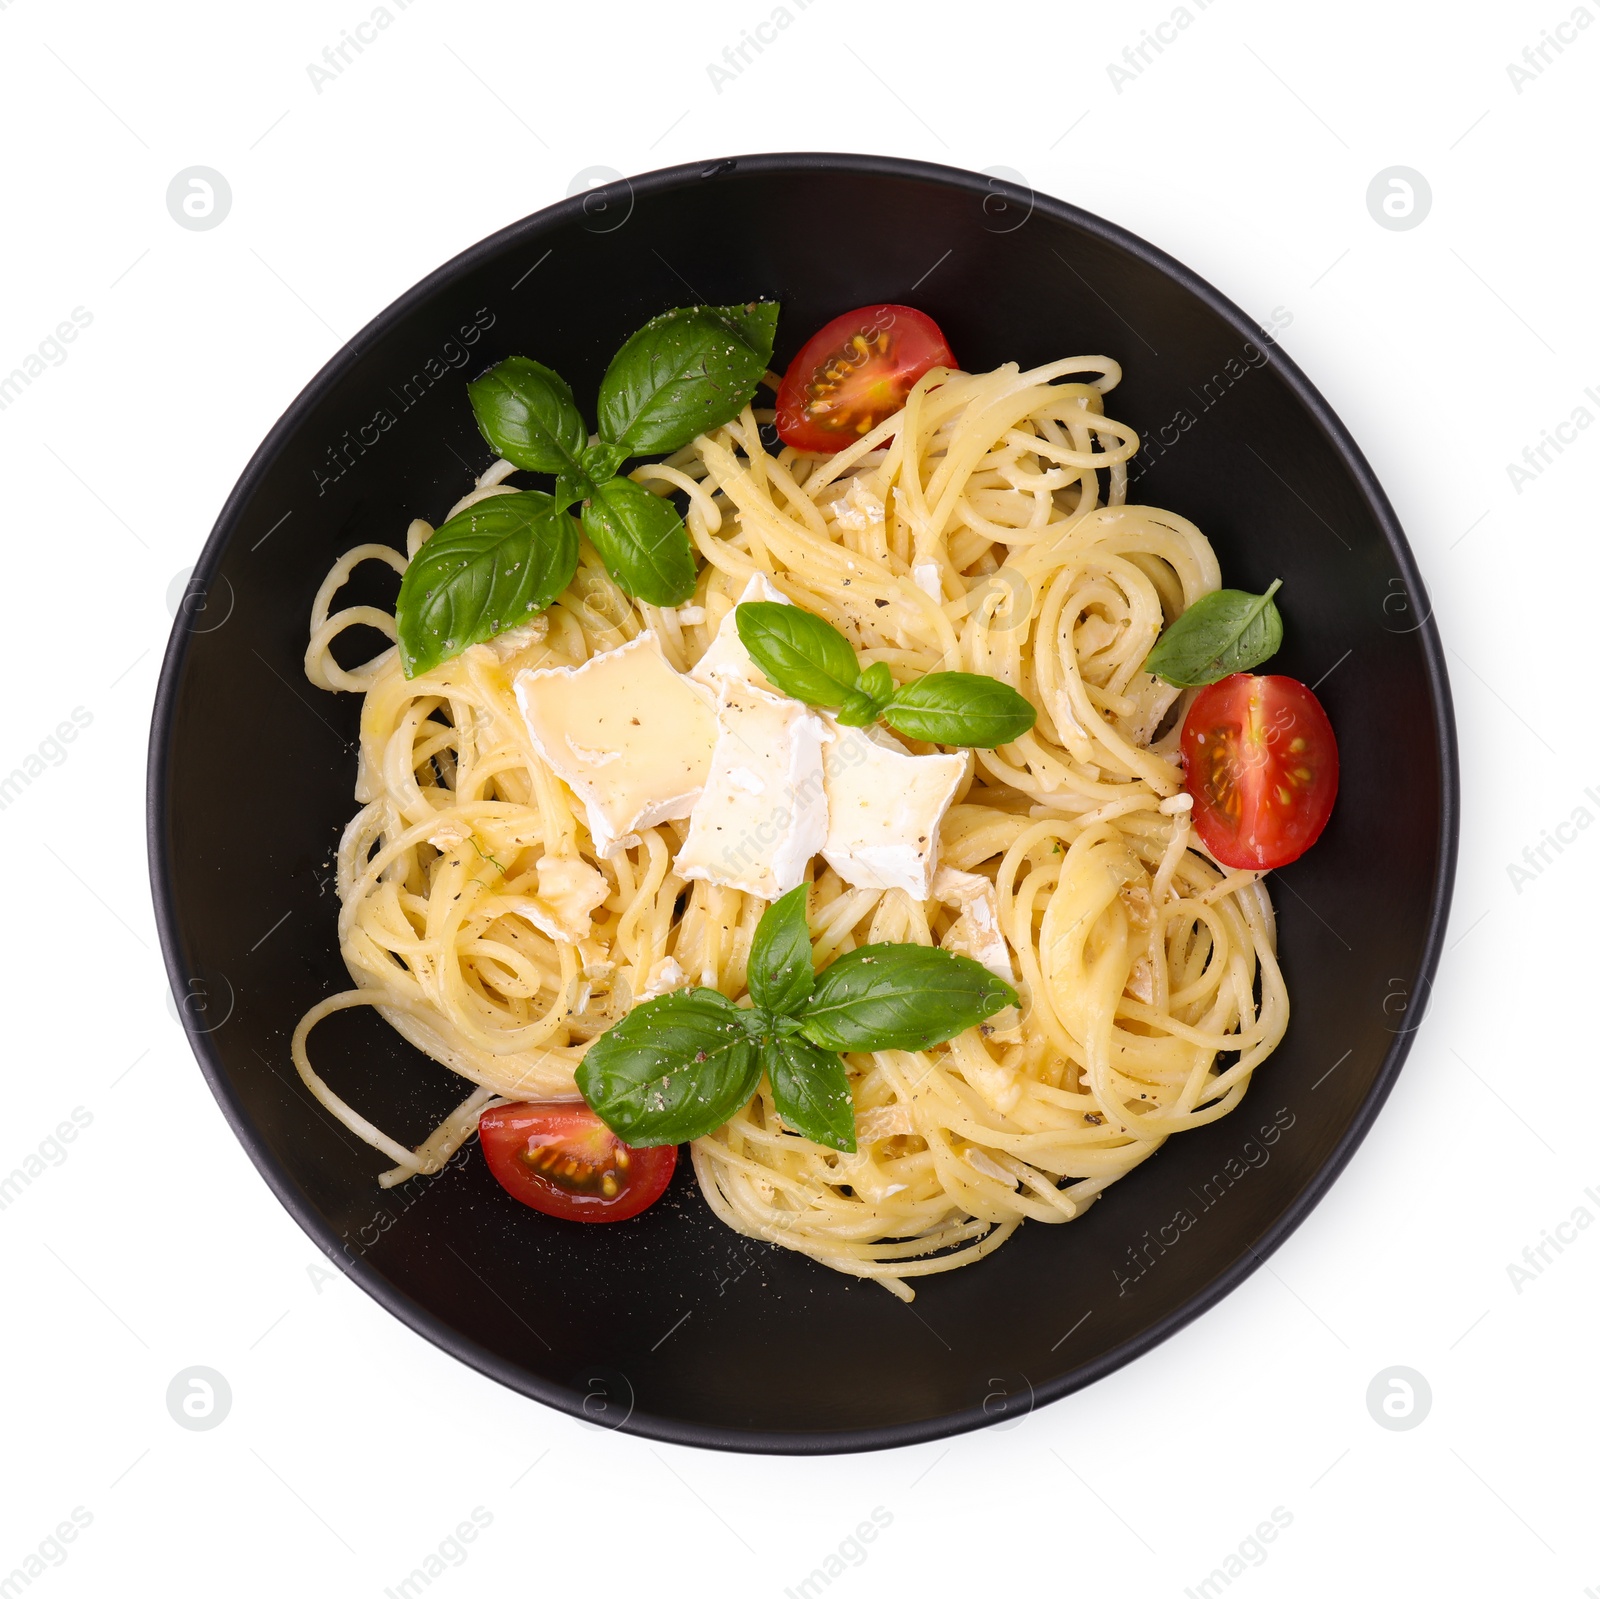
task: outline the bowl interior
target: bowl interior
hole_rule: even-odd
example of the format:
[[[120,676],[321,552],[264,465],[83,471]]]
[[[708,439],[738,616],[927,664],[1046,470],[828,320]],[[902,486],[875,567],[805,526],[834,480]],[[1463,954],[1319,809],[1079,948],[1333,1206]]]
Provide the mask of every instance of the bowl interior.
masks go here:
[[[763,157],[658,173],[536,215],[454,260],[382,315],[317,377],[252,461],[206,548],[162,678],[152,749],[152,868],[167,957],[198,1055],[228,1115],[274,1189],[318,1242],[391,1308],[436,1341],[514,1388],[578,1414],[675,1441],[757,1449],[826,1450],[911,1441],[973,1426],[1078,1387],[1163,1337],[1239,1281],[1316,1201],[1382,1102],[1423,1005],[1448,893],[1454,841],[1454,757],[1445,679],[1424,596],[1388,506],[1347,436],[1291,363],[1236,309],[1152,248],[1066,205],[948,170],[860,157]],[[1030,1224],[981,1265],[922,1280],[915,1305],[724,1229],[700,1199],[685,1159],[666,1200],[629,1225],[584,1228],[543,1218],[504,1198],[471,1150],[440,1175],[384,1193],[374,1181],[384,1162],[318,1109],[294,1076],[287,1040],[303,1009],[348,982],[336,945],[331,858],[352,800],[358,700],[312,689],[301,669],[311,599],[336,554],[363,540],[400,545],[413,515],[437,520],[490,459],[465,402],[465,380],[504,355],[530,353],[565,375],[589,415],[603,366],[627,333],[665,307],[779,298],[778,367],[824,319],[861,302],[909,301],[934,316],[966,368],[1107,352],[1126,368],[1108,407],[1147,441],[1131,497],[1181,512],[1212,538],[1228,584],[1258,591],[1281,577],[1288,633],[1272,669],[1315,683],[1341,739],[1342,787],[1332,822],[1316,850],[1272,880],[1294,1020],[1236,1114],[1170,1143],[1070,1227]],[[419,1139],[465,1087],[363,1010],[322,1024],[314,1055],[333,1086],[398,1138]]]

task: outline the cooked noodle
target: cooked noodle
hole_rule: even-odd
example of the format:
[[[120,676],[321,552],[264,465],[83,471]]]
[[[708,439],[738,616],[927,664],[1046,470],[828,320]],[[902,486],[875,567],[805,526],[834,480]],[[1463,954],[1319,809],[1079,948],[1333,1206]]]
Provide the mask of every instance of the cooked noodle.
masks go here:
[[[1176,752],[1179,693],[1139,670],[1163,625],[1221,582],[1208,540],[1179,515],[1123,503],[1135,434],[1102,411],[1121,369],[1104,357],[977,374],[930,372],[897,415],[830,459],[766,450],[754,410],[632,477],[687,496],[686,526],[705,563],[692,605],[664,611],[623,596],[586,543],[576,580],[541,619],[407,681],[393,646],[357,670],[339,667],[330,648],[345,627],[371,625],[394,637],[393,616],[365,605],[329,614],[334,595],[360,561],[407,562],[389,546],[362,545],[338,561],[316,597],[305,670],[321,688],[364,693],[355,814],[338,850],[339,944],[356,987],[309,1010],[293,1037],[294,1062],[320,1103],[395,1163],[384,1184],[441,1167],[492,1099],[576,1098],[572,1074],[588,1043],[648,994],[696,983],[739,997],[762,900],[673,872],[688,822],[651,827],[606,857],[594,851],[581,805],[534,752],[511,687],[522,668],[577,664],[650,628],[680,670],[697,660],[754,572],[849,634],[865,664],[885,660],[897,678],[943,669],[988,673],[1017,687],[1039,710],[1035,729],[1001,750],[981,750],[942,827],[941,863],[992,878],[1024,1006],[931,1051],[848,1055],[860,1147],[846,1156],[782,1130],[767,1090],[691,1151],[702,1193],[727,1225],[911,1297],[910,1278],[967,1264],[998,1248],[1022,1220],[1070,1221],[1171,1135],[1228,1114],[1283,1035],[1289,1017],[1270,901],[1257,873],[1220,870],[1194,840]],[[477,1087],[421,1148],[407,1150],[341,1101],[311,1070],[305,1038],[324,1014],[372,1004],[405,1038]],[[866,941],[941,942],[957,914],[951,906],[848,885],[817,858],[809,914],[819,966]],[[461,504],[510,489],[500,461]],[[411,524],[408,557],[432,530]]]

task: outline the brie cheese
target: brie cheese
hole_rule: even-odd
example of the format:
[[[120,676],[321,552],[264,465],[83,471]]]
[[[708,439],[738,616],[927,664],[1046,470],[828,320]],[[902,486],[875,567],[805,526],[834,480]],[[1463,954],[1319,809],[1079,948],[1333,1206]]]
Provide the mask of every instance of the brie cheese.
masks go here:
[[[941,947],[948,951],[969,957],[1006,982],[1014,984],[1016,979],[1009,948],[999,925],[997,896],[994,883],[982,875],[940,867],[932,880],[932,897],[960,913],[941,941]]]
[[[717,713],[718,736],[703,794],[691,813],[689,831],[674,867],[684,880],[703,879],[771,901],[799,885],[810,859],[821,847],[828,831],[828,805],[824,781],[822,748],[828,732],[819,718],[796,700],[772,694],[730,675],[722,678]]]
[[[774,693],[773,686],[750,656],[738,635],[735,615],[738,604],[760,601],[783,604],[792,604],[762,573],[756,573],[750,580],[735,606],[723,618],[710,646],[700,660],[690,669],[689,676],[715,693],[724,681],[732,679]]]
[[[591,936],[591,913],[602,904],[609,894],[609,886],[603,874],[580,858],[545,855],[537,862],[538,898],[551,916],[554,936],[574,945]]]
[[[641,1001],[661,996],[685,985],[687,978],[681,966],[675,958],[668,956],[657,962],[639,996]]]
[[[937,860],[939,826],[968,770],[965,754],[912,755],[880,732],[834,725],[822,755],[828,809],[827,832],[821,849],[830,866],[853,886],[882,889],[902,888],[916,900],[927,900]]]
[[[717,736],[715,703],[705,688],[677,671],[665,660],[654,634],[647,630],[629,643],[596,656],[581,666],[523,670],[515,677],[515,692],[531,739],[539,754],[585,806],[590,835],[602,855],[639,829],[688,816],[704,789]]]

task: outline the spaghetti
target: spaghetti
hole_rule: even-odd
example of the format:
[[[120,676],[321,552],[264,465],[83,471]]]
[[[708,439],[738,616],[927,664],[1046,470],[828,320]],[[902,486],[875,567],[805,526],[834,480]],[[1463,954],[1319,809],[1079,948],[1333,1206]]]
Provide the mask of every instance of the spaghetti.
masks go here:
[[[690,668],[754,573],[848,634],[864,665],[884,661],[897,678],[944,669],[989,674],[1017,687],[1038,709],[1037,725],[1011,745],[978,751],[941,831],[941,864],[990,879],[1024,1006],[931,1051],[848,1055],[859,1149],[846,1156],[783,1130],[765,1087],[723,1128],[691,1146],[701,1192],[727,1225],[912,1298],[911,1278],[957,1268],[994,1251],[1022,1221],[1069,1222],[1172,1135],[1227,1115],[1286,1031],[1289,1003],[1276,959],[1274,911],[1258,872],[1222,870],[1195,841],[1177,751],[1181,692],[1140,670],[1164,625],[1221,583],[1214,553],[1196,526],[1169,512],[1124,503],[1135,433],[1104,413],[1120,367],[1095,356],[977,374],[934,372],[916,383],[901,411],[831,458],[765,448],[753,409],[631,477],[657,492],[687,496],[686,525],[704,563],[692,604],[663,610],[624,596],[586,543],[576,579],[542,617],[407,681],[393,647],[352,670],[334,660],[334,639],[357,624],[395,635],[393,616],[367,605],[331,610],[353,568],[372,559],[402,571],[432,528],[412,522],[406,552],[363,544],[338,560],[315,598],[305,670],[319,688],[363,694],[356,800],[338,855],[339,944],[355,986],[312,1007],[293,1034],[294,1063],[319,1102],[393,1162],[385,1186],[440,1167],[492,1100],[577,1098],[572,1075],[588,1044],[644,997],[694,983],[738,997],[763,901],[674,871],[688,822],[664,823],[599,854],[579,803],[535,753],[511,686],[521,669],[578,664],[651,628],[674,667]],[[402,1146],[337,1097],[310,1066],[306,1036],[323,1015],[372,1005],[409,1041],[475,1087],[419,1148]],[[953,933],[957,907],[847,884],[817,858],[808,913],[818,965],[866,942],[940,943]],[[501,460],[451,512],[509,488]]]

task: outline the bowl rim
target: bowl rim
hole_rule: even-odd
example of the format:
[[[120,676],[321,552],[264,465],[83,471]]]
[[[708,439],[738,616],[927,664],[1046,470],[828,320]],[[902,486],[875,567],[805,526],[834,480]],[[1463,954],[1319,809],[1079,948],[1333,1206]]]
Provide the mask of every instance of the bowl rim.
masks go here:
[[[624,179],[632,195],[658,193],[729,175],[849,174],[923,182],[1032,207],[1135,256],[1198,299],[1248,341],[1260,341],[1259,324],[1184,264],[1126,229],[1062,200],[987,174],[918,160],[845,152],[779,152],[689,162]],[[276,1159],[235,1094],[211,1041],[180,1002],[178,1009],[198,1064],[225,1117],[270,1190],[317,1246],[378,1303],[437,1347],[514,1391],[585,1422],[584,1395],[534,1375],[445,1323],[362,1258],[346,1256],[331,1225]],[[588,196],[581,192],[511,223],[450,258],[391,303],[339,348],[296,396],[252,455],[222,508],[191,573],[206,592],[245,508],[303,419],[363,356],[367,346],[459,276],[518,241],[579,220]],[[1145,1354],[1221,1301],[1264,1263],[1322,1200],[1370,1129],[1393,1087],[1418,1029],[1397,1032],[1362,1103],[1305,1188],[1245,1254],[1169,1313],[1071,1373],[1035,1384],[1034,1407],[1078,1391]],[[650,1440],[750,1454],[823,1455],[907,1446],[962,1434],[1003,1419],[976,1406],[932,1418],[863,1428],[808,1431],[748,1430],[632,1411],[619,1430]],[[191,636],[180,615],[174,621],[155,694],[148,750],[146,824],[150,882],[163,959],[174,997],[188,992],[189,969],[182,957],[166,825],[172,731]],[[1443,651],[1431,606],[1418,630],[1429,686],[1430,711],[1441,760],[1440,833],[1416,985],[1431,992],[1448,923],[1459,846],[1459,760],[1453,705]],[[1274,341],[1269,362],[1307,410],[1368,502],[1410,594],[1427,593],[1394,509],[1346,425],[1292,359]]]

